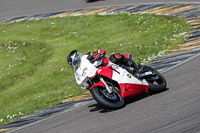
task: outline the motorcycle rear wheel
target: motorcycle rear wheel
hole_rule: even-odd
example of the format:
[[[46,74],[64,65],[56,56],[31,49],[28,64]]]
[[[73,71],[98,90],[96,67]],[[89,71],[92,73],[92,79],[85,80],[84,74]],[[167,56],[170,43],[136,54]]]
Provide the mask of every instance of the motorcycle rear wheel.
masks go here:
[[[113,94],[108,94],[108,91],[106,94],[106,90],[107,91],[105,87],[99,86],[95,87],[91,90],[91,93],[94,99],[101,105],[108,108],[113,109],[118,109],[123,107],[125,103],[123,98],[118,91],[115,91],[111,93]]]
[[[167,86],[167,84],[166,80],[162,74],[161,74],[156,70],[150,67],[146,66],[145,65],[146,69],[150,70],[153,74],[154,75],[146,78],[145,78],[147,81],[149,85],[149,92],[155,93],[159,93],[165,91]]]

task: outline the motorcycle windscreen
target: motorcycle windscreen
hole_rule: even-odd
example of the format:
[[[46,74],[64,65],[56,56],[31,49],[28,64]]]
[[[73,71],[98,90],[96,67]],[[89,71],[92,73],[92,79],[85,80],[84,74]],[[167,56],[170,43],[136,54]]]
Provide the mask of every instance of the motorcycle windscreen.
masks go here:
[[[82,53],[79,52],[75,54],[74,55],[72,58],[72,67],[74,70],[75,72],[80,66],[81,59],[82,57]]]

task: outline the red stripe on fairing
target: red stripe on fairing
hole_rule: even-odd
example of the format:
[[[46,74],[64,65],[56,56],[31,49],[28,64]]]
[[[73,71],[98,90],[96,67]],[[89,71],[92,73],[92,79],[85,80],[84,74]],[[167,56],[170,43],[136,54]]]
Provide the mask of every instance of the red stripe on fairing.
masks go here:
[[[97,68],[96,74],[103,75],[101,76],[107,77],[111,79],[112,79],[113,74],[113,70],[108,67],[112,67],[110,66],[105,66],[103,67],[102,67],[98,69]]]
[[[119,84],[119,85],[121,89],[121,94],[123,98],[129,98],[134,97],[141,94],[148,92],[148,85],[136,84],[131,84],[121,83],[123,84]]]

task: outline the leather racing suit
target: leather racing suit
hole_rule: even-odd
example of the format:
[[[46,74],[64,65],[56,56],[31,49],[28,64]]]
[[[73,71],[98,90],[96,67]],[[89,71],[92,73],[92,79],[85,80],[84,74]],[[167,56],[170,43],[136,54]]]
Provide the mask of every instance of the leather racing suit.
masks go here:
[[[115,54],[110,55],[109,60],[113,63],[120,65],[123,64],[127,66],[132,67],[134,68],[135,72],[139,74],[141,69],[141,66],[132,60],[128,58],[127,58],[123,55],[119,53]],[[106,57],[105,57],[106,51],[102,49],[100,50],[99,50],[95,52],[91,52],[87,53],[88,57],[88,60],[92,63],[93,63],[98,60],[102,58],[108,58]],[[108,61],[106,60],[104,61],[106,62],[105,65],[107,63],[108,65]]]

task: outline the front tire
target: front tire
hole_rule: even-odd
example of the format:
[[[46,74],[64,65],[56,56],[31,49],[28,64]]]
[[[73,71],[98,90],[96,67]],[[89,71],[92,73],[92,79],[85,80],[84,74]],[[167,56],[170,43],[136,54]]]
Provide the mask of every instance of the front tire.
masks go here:
[[[105,87],[99,86],[92,88],[91,93],[94,99],[100,104],[105,107],[113,109],[118,109],[123,107],[125,103],[124,100],[118,91],[115,91],[110,94],[109,95]]]

